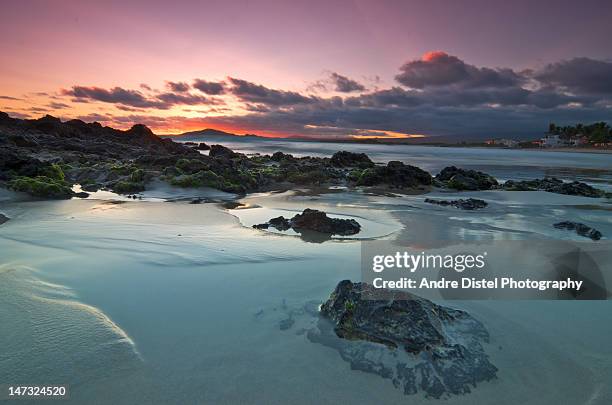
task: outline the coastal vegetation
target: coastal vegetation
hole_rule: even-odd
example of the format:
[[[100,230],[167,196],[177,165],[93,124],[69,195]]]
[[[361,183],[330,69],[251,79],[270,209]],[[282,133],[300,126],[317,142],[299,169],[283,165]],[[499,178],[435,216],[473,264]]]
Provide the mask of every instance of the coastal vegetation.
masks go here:
[[[68,198],[72,196],[72,192],[71,185],[65,181],[50,177],[44,176],[37,176],[33,177],[23,176],[17,176],[8,182],[8,188],[20,192],[24,192],[36,197],[59,198]]]
[[[577,137],[585,136],[590,144],[599,144],[612,142],[612,127],[606,122],[597,122],[590,124],[585,124],[579,123],[575,125],[561,126],[554,123],[549,123],[548,134],[557,135],[562,139],[567,140]]]

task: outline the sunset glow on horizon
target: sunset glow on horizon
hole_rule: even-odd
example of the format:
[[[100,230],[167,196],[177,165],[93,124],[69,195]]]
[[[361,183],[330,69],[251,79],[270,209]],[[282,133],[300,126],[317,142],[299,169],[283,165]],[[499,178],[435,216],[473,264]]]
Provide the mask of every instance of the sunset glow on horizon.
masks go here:
[[[594,0],[580,7],[572,3],[540,4],[524,1],[510,4],[473,0],[470,7],[452,2],[351,1],[321,2],[319,8],[308,2],[263,1],[259,2],[186,2],[176,6],[161,2],[135,2],[41,1],[13,2],[0,14],[0,50],[4,56],[0,69],[0,110],[18,118],[36,118],[48,114],[67,120],[75,118],[123,129],[142,122],[158,134],[176,134],[208,128],[244,135],[330,139],[412,139],[436,136],[498,136],[540,133],[549,122],[602,121],[612,113],[612,54],[609,49],[611,9]],[[550,28],[570,25],[588,14],[589,26],[572,32]],[[481,36],[481,27],[489,27],[487,37]],[[537,44],[528,40],[538,36]]]

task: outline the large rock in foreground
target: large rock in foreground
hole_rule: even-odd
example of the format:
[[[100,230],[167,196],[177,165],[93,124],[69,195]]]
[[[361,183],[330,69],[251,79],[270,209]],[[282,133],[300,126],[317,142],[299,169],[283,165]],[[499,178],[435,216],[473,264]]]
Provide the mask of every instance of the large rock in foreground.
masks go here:
[[[476,384],[496,377],[497,368],[490,363],[482,344],[488,342],[489,336],[484,326],[466,312],[438,305],[428,300],[404,292],[388,290],[379,290],[365,283],[355,283],[345,280],[338,284],[331,296],[321,307],[322,321],[331,321],[331,326],[326,327],[326,322],[319,322],[319,331],[310,331],[308,335],[310,340],[337,348],[344,359],[350,362],[352,368],[381,375],[392,380],[397,387],[402,387],[406,394],[413,394],[423,390],[428,396],[438,398],[444,395],[468,393]],[[331,336],[330,332],[341,338],[340,343]]]
[[[282,216],[273,218],[266,223],[253,225],[253,228],[260,229],[267,229],[271,226],[281,231],[285,231],[291,228],[300,233],[304,231],[312,231],[324,234],[346,236],[353,235],[359,232],[361,228],[360,224],[355,219],[341,219],[328,217],[326,213],[322,211],[307,208],[301,214],[297,214],[290,219],[285,218]]]

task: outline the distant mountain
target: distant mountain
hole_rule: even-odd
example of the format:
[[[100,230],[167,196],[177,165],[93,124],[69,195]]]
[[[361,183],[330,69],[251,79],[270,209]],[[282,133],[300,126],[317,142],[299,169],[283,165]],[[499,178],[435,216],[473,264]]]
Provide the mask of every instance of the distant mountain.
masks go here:
[[[496,136],[483,134],[471,135],[433,135],[420,138],[366,138],[362,139],[356,138],[334,138],[330,139],[320,138],[296,137],[276,138],[251,134],[239,135],[215,129],[208,128],[202,130],[186,132],[178,135],[161,135],[160,137],[170,138],[179,142],[228,142],[271,141],[312,142],[335,143],[387,144],[445,145],[465,144],[466,143],[483,143],[486,139],[500,138],[504,137],[500,135]],[[506,138],[522,141],[539,138],[539,133],[535,132],[526,132],[522,133],[516,133]]]
[[[239,135],[215,129],[208,128],[202,130],[186,132],[178,135],[163,135],[162,137],[170,138],[177,141],[195,141],[218,140],[230,140],[234,141],[258,139],[264,139],[266,138],[253,134]]]

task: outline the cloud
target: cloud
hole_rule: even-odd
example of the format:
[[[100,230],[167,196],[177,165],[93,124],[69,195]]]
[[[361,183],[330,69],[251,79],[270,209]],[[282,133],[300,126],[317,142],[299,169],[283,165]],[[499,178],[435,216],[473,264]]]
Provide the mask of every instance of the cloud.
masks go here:
[[[270,106],[289,106],[299,104],[307,104],[316,102],[318,98],[304,96],[296,92],[271,89],[264,86],[243,80],[229,77],[228,79],[233,86],[230,90],[237,98],[244,102],[262,104]]]
[[[71,107],[67,104],[62,103],[58,102],[52,102],[48,104],[49,107],[53,109],[63,109]]]
[[[7,110],[3,112],[5,112],[14,118],[25,119],[29,119],[33,117],[29,114],[25,113],[21,111],[13,111]]]
[[[591,107],[561,107],[553,109],[546,109],[528,105],[516,106],[485,107],[481,106],[467,107],[437,106],[429,104],[423,104],[410,107],[404,106],[382,108],[368,107],[354,107],[345,105],[323,109],[308,105],[299,106],[290,110],[273,110],[266,113],[256,113],[238,116],[211,117],[206,121],[209,126],[221,126],[237,128],[247,128],[251,133],[276,134],[313,137],[344,137],[351,134],[346,130],[351,128],[408,133],[418,133],[430,135],[461,136],[473,138],[497,136],[506,136],[527,138],[541,135],[549,121],[561,123],[591,122],[601,120],[609,113],[602,109]]]
[[[205,97],[189,94],[178,94],[169,92],[157,95],[157,99],[161,100],[169,105],[191,105],[208,104],[209,100]]]
[[[381,108],[399,106],[406,107],[419,105],[424,103],[423,96],[418,92],[410,90],[405,90],[399,87],[392,87],[391,89],[379,90],[374,92],[348,98],[344,101],[348,106],[357,107],[366,107]]]
[[[522,78],[511,69],[495,69],[484,67],[480,68],[466,63],[457,57],[441,51],[435,51],[424,54],[421,59],[408,62],[399,68],[401,72],[394,78],[401,84],[414,89],[422,89],[435,86],[456,86],[464,88],[485,87],[503,87],[514,86],[520,83]]]
[[[436,88],[420,91],[404,89],[396,86],[389,89],[385,89],[347,98],[344,101],[346,105],[354,107],[381,108],[402,108],[428,105],[442,107],[456,107],[491,106],[495,105],[502,106],[516,106],[530,104],[534,101],[530,97],[535,93],[529,90],[518,87],[472,89]],[[558,102],[552,106],[568,103],[575,100],[571,97],[560,97],[554,98],[554,93],[547,93],[548,104],[552,104],[552,99]]]
[[[219,104],[220,100],[209,99],[205,97],[184,92],[164,92],[148,96],[139,91],[133,90],[129,90],[118,87],[107,89],[96,87],[74,86],[70,89],[64,89],[61,93],[66,96],[71,96],[73,102],[88,102],[91,100],[115,104],[123,109],[130,108],[146,109],[150,108],[163,110],[168,109],[175,105],[186,105]]]
[[[224,83],[222,82],[215,82],[207,81],[200,79],[194,79],[193,87],[206,94],[211,95],[220,95],[224,94],[225,90]]]
[[[0,99],[7,100],[15,101],[19,101],[22,100],[22,99],[9,96],[0,95]]]
[[[38,107],[34,106],[28,108],[29,111],[35,113],[48,113],[49,111],[49,109],[42,107]]]
[[[144,110],[140,108],[136,108],[122,105],[119,104],[115,106],[118,109],[123,111],[134,112],[140,112],[144,111]]]
[[[88,122],[101,122],[112,123],[113,119],[113,117],[109,115],[105,115],[97,113],[92,113],[90,114],[77,116],[76,118],[83,121]]]
[[[189,91],[190,87],[188,83],[182,82],[177,82],[167,81],[166,84],[169,89],[174,92],[181,93]]]
[[[612,96],[612,62],[606,61],[596,60],[584,57],[580,57],[549,64],[543,68],[534,72],[533,77],[543,84],[550,86],[557,86],[575,93],[580,93],[600,95],[608,95]]]
[[[134,90],[127,90],[120,87],[116,87],[109,89],[109,90],[97,87],[73,86],[70,90],[62,90],[62,94],[74,97],[78,99],[89,99],[109,103],[114,103],[126,105],[134,107],[145,108],[155,108],[166,109],[169,107],[167,103],[156,100],[151,100],[144,96],[141,92]]]
[[[335,85],[335,91],[346,93],[358,91],[363,91],[366,89],[365,86],[360,83],[345,76],[343,76],[335,72],[330,73],[330,78]]]
[[[318,137],[342,137],[386,131],[390,133],[415,133],[472,136],[538,136],[551,120],[563,125],[579,122],[589,122],[609,119],[612,112],[612,88],[609,70],[612,63],[585,58],[577,58],[547,65],[541,69],[517,71],[511,69],[474,66],[453,55],[438,51],[425,54],[422,58],[405,63],[399,70],[397,85],[368,91],[363,84],[334,72],[325,72],[325,78],[315,83],[324,84],[326,93],[333,89],[343,94],[330,97],[309,95],[307,91],[301,92],[272,88],[246,80],[230,77],[220,83],[196,79],[191,86],[198,91],[185,91],[180,82],[167,82],[168,91],[138,90],[76,86],[61,93],[77,102],[105,102],[129,113],[104,116],[106,125],[123,127],[140,122],[165,132],[179,128],[195,129],[199,127],[236,128],[261,134]],[[197,112],[201,117],[163,117],[154,111],[182,105],[195,106],[184,112]],[[212,108],[221,103],[224,108]]]

